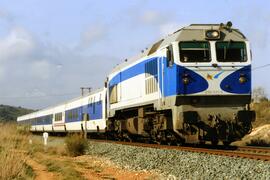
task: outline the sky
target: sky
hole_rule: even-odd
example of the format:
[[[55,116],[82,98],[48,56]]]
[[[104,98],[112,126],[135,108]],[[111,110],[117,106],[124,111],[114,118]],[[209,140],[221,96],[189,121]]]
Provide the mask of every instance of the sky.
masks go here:
[[[240,29],[251,42],[253,58],[252,66],[257,67],[269,64],[270,42],[270,1],[250,0],[209,0],[203,1],[187,0],[117,0],[111,1],[103,0],[0,0],[0,104],[4,104],[38,109],[57,104],[80,95],[80,87],[90,87],[94,89],[102,87],[107,74],[111,71],[114,66],[135,55],[156,41],[184,26],[194,23],[225,23],[232,20],[233,27]],[[253,70],[253,87],[263,87],[269,98],[270,92],[270,81],[268,76],[270,67]]]

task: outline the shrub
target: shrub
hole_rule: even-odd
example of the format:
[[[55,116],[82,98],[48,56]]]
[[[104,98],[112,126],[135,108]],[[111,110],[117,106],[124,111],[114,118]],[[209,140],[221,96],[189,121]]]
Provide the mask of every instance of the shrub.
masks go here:
[[[77,156],[82,155],[84,154],[88,144],[86,139],[82,138],[80,135],[76,134],[72,135],[69,135],[66,139],[66,141],[65,139],[67,153],[71,156]]]

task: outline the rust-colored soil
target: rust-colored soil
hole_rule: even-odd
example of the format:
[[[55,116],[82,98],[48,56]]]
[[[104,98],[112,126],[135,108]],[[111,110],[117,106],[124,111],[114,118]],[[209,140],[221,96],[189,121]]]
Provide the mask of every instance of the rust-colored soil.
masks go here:
[[[65,172],[58,171],[56,172],[48,172],[48,167],[43,163],[50,162],[55,162],[58,166],[62,164],[63,166],[67,165],[79,174],[82,177],[78,178],[74,177],[74,179],[84,179],[95,180],[108,179],[127,180],[132,179],[130,180],[158,179],[158,175],[150,172],[138,171],[133,171],[121,168],[116,165],[110,161],[104,158],[99,157],[95,157],[87,155],[75,157],[62,156],[58,155],[51,155],[42,153],[36,153],[35,158],[38,160],[29,159],[26,164],[30,165],[33,169],[37,180],[42,180],[65,179]]]
[[[132,179],[136,180],[151,179],[155,179],[157,176],[148,172],[144,172],[140,171],[141,172],[130,171],[123,169],[120,168],[116,166],[109,161],[107,160],[89,156],[81,156],[73,159],[75,160],[73,161],[77,162],[76,169],[77,170],[82,173],[85,178],[88,179],[94,180],[105,179],[116,179],[123,180]]]
[[[31,166],[36,176],[36,179],[39,180],[52,180],[57,179],[58,175],[51,172],[48,172],[46,166],[43,165],[37,162],[32,159],[27,159],[26,163],[30,166]]]

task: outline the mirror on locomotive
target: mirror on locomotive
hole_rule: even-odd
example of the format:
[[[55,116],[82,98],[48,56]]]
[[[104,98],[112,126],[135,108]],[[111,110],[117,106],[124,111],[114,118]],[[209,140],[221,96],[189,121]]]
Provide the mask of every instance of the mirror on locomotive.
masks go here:
[[[171,44],[170,47],[169,45],[166,49],[167,63],[167,67],[172,67],[174,62],[173,48]]]

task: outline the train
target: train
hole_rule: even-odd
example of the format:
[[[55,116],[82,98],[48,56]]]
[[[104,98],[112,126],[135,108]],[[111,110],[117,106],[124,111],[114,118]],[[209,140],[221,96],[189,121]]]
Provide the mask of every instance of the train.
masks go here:
[[[178,30],[153,44],[134,57],[127,59],[122,63],[113,68],[111,72],[107,74],[104,87],[62,104],[37,111],[17,118],[17,123],[29,125],[32,132],[64,133],[71,132],[85,132],[90,134],[103,134],[107,138],[111,139],[135,141],[140,140],[162,144],[174,144],[181,145],[185,143],[194,144],[202,144],[209,142],[216,146],[219,142],[227,145],[240,139],[251,131],[252,123],[255,119],[255,112],[250,109],[251,95],[251,56],[250,44],[244,34],[232,27],[232,22],[224,24],[192,24]]]

